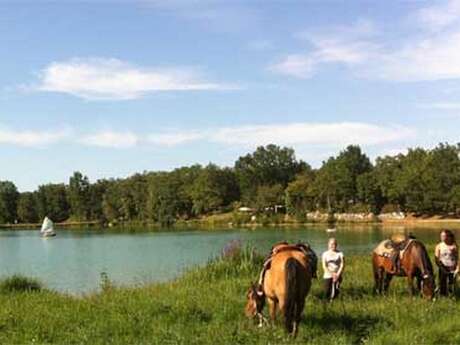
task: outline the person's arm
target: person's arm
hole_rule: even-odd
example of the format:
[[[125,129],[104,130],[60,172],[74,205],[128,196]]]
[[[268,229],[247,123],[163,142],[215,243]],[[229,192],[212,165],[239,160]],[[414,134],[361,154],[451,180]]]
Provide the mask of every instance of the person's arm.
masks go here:
[[[345,265],[343,253],[341,256],[341,263],[339,269],[337,273],[337,277],[338,279],[341,275],[343,271]]]
[[[454,275],[457,275],[460,271],[460,264],[458,248],[457,244],[455,244],[455,254],[456,264],[457,262],[456,268],[454,272]]]
[[[441,267],[442,263],[441,265],[440,258],[440,244],[437,244],[435,248],[435,262],[438,267]]]
[[[326,256],[324,252],[322,255],[322,264],[323,272],[327,273],[325,272],[328,272],[329,274],[329,269],[328,271],[326,260]]]

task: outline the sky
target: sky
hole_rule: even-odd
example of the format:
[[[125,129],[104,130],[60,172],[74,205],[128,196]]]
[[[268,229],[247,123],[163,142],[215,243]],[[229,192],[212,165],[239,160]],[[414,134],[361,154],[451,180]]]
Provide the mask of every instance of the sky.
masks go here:
[[[350,144],[358,144],[372,158],[404,152],[410,147],[433,147],[442,142],[459,143],[460,113],[460,1],[268,1],[175,0],[161,1],[44,1],[0,1],[0,179],[13,181],[20,191],[34,190],[39,184],[67,182],[73,171],[80,171],[93,181],[100,178],[125,177],[137,172],[172,169],[185,165],[214,163],[230,167],[240,155],[250,152],[258,146],[273,143],[294,148],[297,156],[315,167]]]

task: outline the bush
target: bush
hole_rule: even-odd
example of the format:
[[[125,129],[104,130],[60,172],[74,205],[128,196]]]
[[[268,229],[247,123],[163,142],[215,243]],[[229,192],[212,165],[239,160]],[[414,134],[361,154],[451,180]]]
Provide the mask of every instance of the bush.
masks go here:
[[[234,211],[232,214],[232,223],[235,225],[241,225],[250,223],[252,215],[248,213],[238,212],[240,211]]]
[[[38,280],[18,275],[14,275],[8,278],[7,278],[0,282],[0,293],[21,292],[37,292],[42,290],[42,284]]]
[[[384,205],[381,211],[382,215],[383,214],[387,213],[400,212],[400,208],[399,205],[393,204],[388,204]]]

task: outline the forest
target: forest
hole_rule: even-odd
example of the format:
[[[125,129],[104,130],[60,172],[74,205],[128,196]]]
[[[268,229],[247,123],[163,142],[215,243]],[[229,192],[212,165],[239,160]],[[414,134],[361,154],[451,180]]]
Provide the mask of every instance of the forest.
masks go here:
[[[34,192],[19,192],[12,181],[0,181],[0,224],[40,222],[46,215],[57,222],[67,221],[138,222],[151,222],[165,225],[172,224],[178,220],[189,220],[207,215],[233,211],[242,206],[250,207],[260,214],[268,211],[275,205],[284,205],[287,213],[303,221],[307,212],[319,210],[325,212],[371,212],[375,214],[397,211],[409,212],[419,215],[444,215],[457,216],[460,212],[460,145],[442,144],[431,149],[413,148],[402,154],[379,157],[373,163],[359,146],[350,145],[336,155],[323,162],[320,168],[314,169],[307,162],[297,159],[293,149],[270,144],[238,158],[232,167],[220,167],[214,164],[182,167],[170,171],[142,172],[126,178],[102,179],[92,182],[80,172],[74,172],[67,184],[41,184]]]

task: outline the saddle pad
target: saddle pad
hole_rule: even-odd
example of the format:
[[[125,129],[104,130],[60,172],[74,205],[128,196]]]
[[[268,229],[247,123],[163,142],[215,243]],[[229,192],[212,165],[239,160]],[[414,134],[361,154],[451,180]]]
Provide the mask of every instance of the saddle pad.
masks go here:
[[[379,245],[375,248],[373,252],[378,255],[387,257],[392,255],[393,254],[395,249],[393,247],[390,240],[387,239],[379,243]]]

